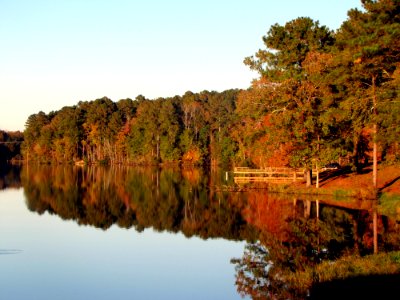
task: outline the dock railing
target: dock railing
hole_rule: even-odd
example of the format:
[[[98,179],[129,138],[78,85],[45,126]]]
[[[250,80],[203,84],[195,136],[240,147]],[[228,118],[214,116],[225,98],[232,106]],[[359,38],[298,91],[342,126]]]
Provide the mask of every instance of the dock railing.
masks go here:
[[[304,180],[304,169],[299,169],[283,167],[270,167],[262,169],[254,169],[246,167],[234,167],[234,183],[256,182],[285,182],[291,181],[295,182]]]

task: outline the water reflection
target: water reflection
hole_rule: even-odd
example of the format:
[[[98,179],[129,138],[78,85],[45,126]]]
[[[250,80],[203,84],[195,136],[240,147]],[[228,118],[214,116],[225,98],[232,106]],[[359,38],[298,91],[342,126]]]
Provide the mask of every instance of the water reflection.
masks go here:
[[[385,292],[400,292],[400,252],[400,233],[396,214],[385,216],[375,201],[363,201],[356,199],[334,200],[330,198],[273,194],[268,194],[263,190],[251,190],[247,192],[234,192],[220,191],[225,184],[225,174],[195,169],[106,168],[100,167],[30,166],[23,168],[19,177],[19,169],[9,169],[0,179],[3,187],[23,185],[27,205],[30,210],[42,214],[46,212],[77,223],[107,229],[114,225],[124,228],[135,228],[138,232],[150,227],[158,231],[181,232],[187,237],[196,236],[203,238],[221,238],[248,242],[242,257],[232,259],[236,272],[236,286],[239,294],[256,299],[320,299],[361,297],[365,299],[371,296],[382,298]],[[379,296],[372,291],[379,290]]]
[[[372,295],[384,297],[385,293],[399,292],[400,255],[398,251],[400,247],[400,235],[398,223],[393,219],[379,214],[376,201],[361,201],[354,198],[336,202],[329,199],[318,199],[290,197],[280,197],[276,195],[261,195],[250,193],[248,199],[247,220],[260,230],[259,242],[249,243],[242,257],[231,260],[236,266],[236,285],[240,294],[250,296],[255,299],[320,299],[355,298],[370,299]],[[363,286],[360,282],[369,282],[370,286]],[[379,290],[378,294],[370,292],[375,289]],[[373,277],[376,285],[370,285]],[[384,284],[385,290],[378,289]],[[387,282],[397,282],[391,285]]]
[[[8,188],[19,188],[21,187],[21,183],[20,176],[21,166],[19,165],[13,165],[2,163],[0,161],[0,190],[2,190]]]
[[[245,204],[238,193],[230,193],[218,191],[217,186],[221,186],[221,177],[216,174],[206,174],[200,169],[182,169],[114,168],[101,168],[91,167],[87,168],[59,166],[55,167],[40,167],[34,168],[30,166],[22,171],[22,180],[28,208],[40,214],[45,212],[54,213],[65,219],[74,220],[80,224],[91,225],[100,228],[106,229],[115,224],[124,228],[134,227],[138,232],[150,227],[159,231],[182,232],[187,236],[195,235],[203,238],[218,237],[234,240],[254,240],[258,235],[257,230],[246,222],[242,214]]]

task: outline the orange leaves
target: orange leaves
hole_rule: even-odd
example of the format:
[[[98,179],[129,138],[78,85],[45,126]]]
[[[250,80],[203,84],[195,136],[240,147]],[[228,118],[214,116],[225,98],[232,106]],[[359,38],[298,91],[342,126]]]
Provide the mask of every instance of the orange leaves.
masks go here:
[[[273,98],[276,85],[264,78],[252,81],[252,86],[250,89],[241,91],[238,96],[236,107],[236,112],[240,115],[257,116],[261,112],[265,112],[268,108],[271,103],[270,102]]]
[[[333,54],[329,53],[324,53],[313,51],[312,51],[307,54],[302,66],[308,74],[321,74],[328,69],[328,67],[332,64],[333,58]]]
[[[201,157],[200,149],[198,149],[197,147],[193,147],[183,154],[182,159],[183,162],[191,163],[195,163],[199,162],[199,161]]]
[[[290,216],[292,216],[294,211],[293,202],[289,199],[282,199],[266,193],[251,192],[248,196],[248,206],[245,208],[244,213],[246,221],[258,228],[265,233],[271,234],[280,240],[284,240],[285,237],[283,233],[285,228],[288,226],[285,220]]]

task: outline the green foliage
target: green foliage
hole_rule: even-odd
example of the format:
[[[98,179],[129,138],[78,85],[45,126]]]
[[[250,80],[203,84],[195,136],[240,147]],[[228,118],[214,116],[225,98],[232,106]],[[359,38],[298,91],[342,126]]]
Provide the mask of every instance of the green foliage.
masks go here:
[[[396,112],[399,108],[396,98],[398,93],[397,74],[400,60],[400,45],[399,41],[400,35],[399,11],[400,3],[396,0],[383,0],[379,1],[363,1],[364,11],[353,9],[348,12],[348,18],[337,32],[334,53],[334,61],[331,75],[333,96],[340,101],[340,108],[344,111],[342,122],[348,125],[347,136],[351,144],[354,167],[359,168],[359,160],[363,159],[368,148],[364,146],[366,142],[364,138],[371,129],[373,124],[380,125],[375,137],[370,137],[376,141],[380,140],[381,145],[386,148],[389,140],[393,141],[398,133],[396,129],[399,123]]]
[[[400,211],[400,196],[395,194],[386,193],[382,193],[379,197],[379,209],[380,213],[387,215],[389,215],[397,219],[400,219],[400,216],[398,212]]]
[[[354,278],[358,276],[384,275],[391,274],[398,274],[400,270],[400,265],[398,261],[399,252],[387,253],[362,257],[345,257],[333,264],[329,262],[326,262],[320,265],[314,273],[315,282],[327,282],[339,278],[343,279]]]
[[[265,88],[270,90],[271,99],[268,103],[268,112],[271,116],[272,127],[279,133],[274,139],[274,143],[285,144],[290,144],[290,155],[289,164],[294,167],[313,167],[319,162],[320,166],[332,159],[333,143],[336,147],[340,143],[334,143],[339,137],[333,123],[329,123],[328,113],[331,115],[332,103],[325,100],[324,88],[326,83],[321,79],[327,71],[324,62],[330,59],[328,53],[334,42],[333,33],[323,26],[309,18],[298,18],[282,26],[275,24],[263,39],[267,50],[261,50],[256,54],[256,58],[251,57],[244,60],[252,69],[256,69],[267,83]]]
[[[221,160],[222,164],[227,164],[232,160],[235,155],[235,154],[237,151],[237,146],[235,142],[230,138],[228,137],[223,137],[221,143]]]
[[[324,51],[327,46],[332,45],[334,40],[331,32],[324,26],[320,26],[318,22],[314,22],[311,18],[301,17],[289,22],[283,26],[276,24],[272,26],[263,40],[267,50],[259,50],[254,57],[249,57],[245,59],[245,64],[249,65],[252,69],[257,70],[262,76],[270,78],[272,82],[280,81],[284,78],[301,78],[303,63],[307,55],[311,51]]]

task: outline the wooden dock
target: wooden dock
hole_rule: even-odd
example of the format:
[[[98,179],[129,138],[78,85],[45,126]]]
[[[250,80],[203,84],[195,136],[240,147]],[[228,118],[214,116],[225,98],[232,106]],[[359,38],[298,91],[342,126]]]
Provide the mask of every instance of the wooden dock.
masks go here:
[[[289,182],[304,181],[304,169],[299,169],[280,167],[270,167],[263,169],[253,169],[245,167],[234,167],[234,183],[261,182]]]

